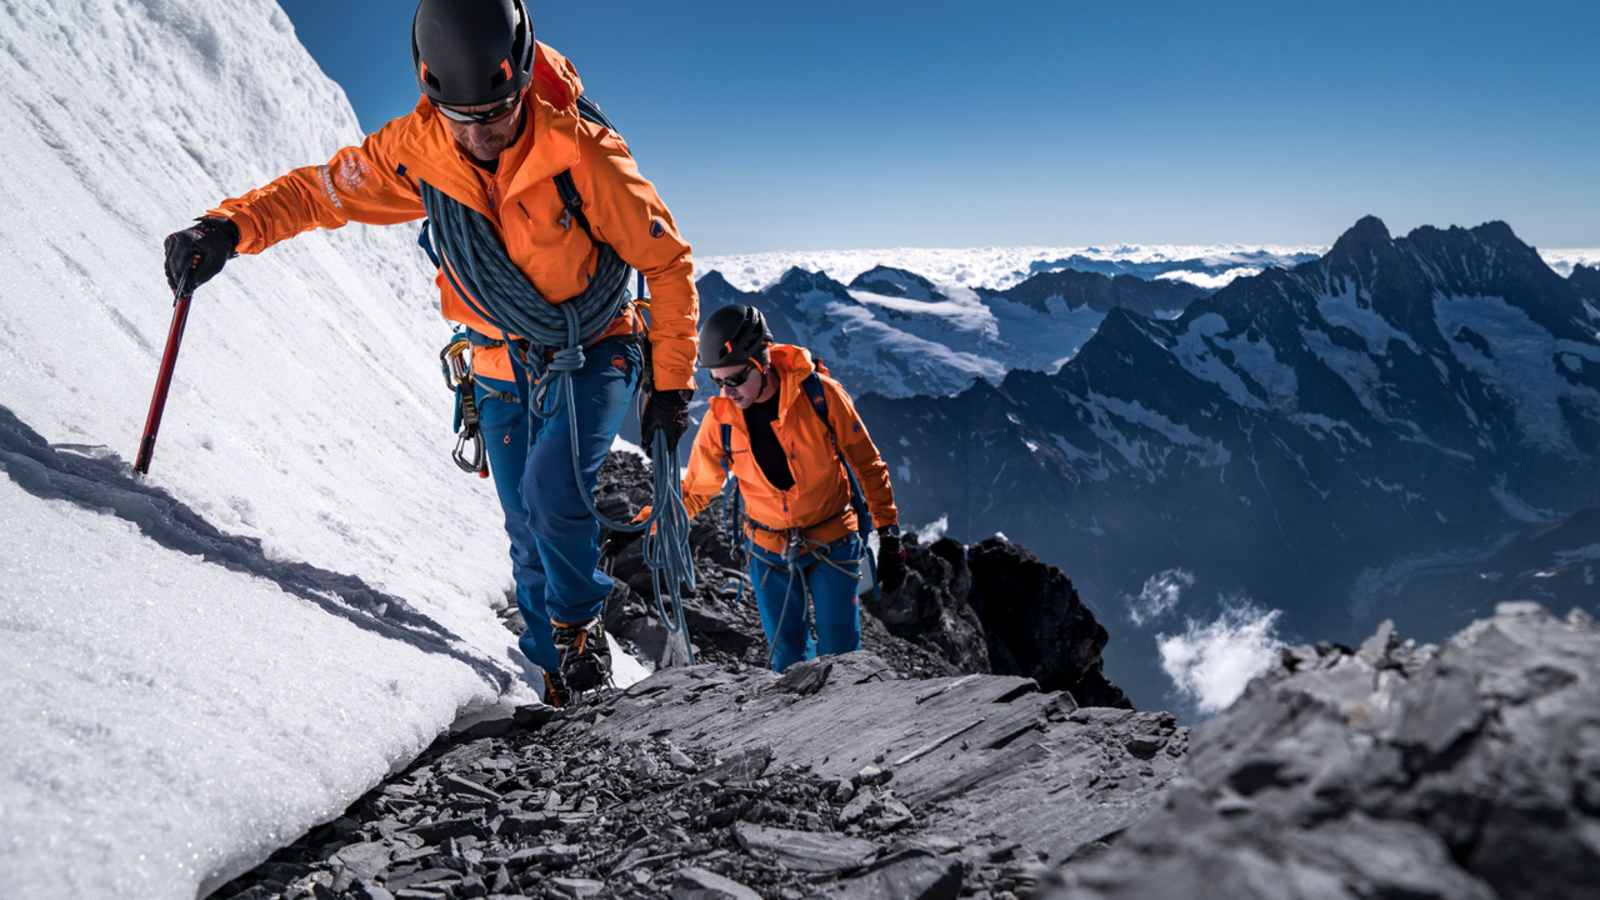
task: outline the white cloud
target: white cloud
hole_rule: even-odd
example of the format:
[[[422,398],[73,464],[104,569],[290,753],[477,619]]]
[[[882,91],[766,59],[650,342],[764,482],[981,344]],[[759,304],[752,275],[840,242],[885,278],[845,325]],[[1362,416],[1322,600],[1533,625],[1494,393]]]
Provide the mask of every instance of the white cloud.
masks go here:
[[[1201,245],[1132,244],[1089,246],[1036,246],[956,248],[900,248],[794,251],[696,256],[695,278],[716,269],[732,284],[744,290],[758,290],[774,283],[791,267],[824,272],[830,277],[845,284],[874,266],[883,265],[915,272],[946,289],[954,285],[1006,289],[1032,276],[1036,263],[1049,263],[1075,255],[1095,260],[1145,264],[1197,259],[1209,267],[1238,263],[1219,276],[1187,273],[1204,280],[1202,287],[1221,287],[1238,276],[1258,273],[1266,265],[1290,266],[1298,254],[1326,252],[1325,245],[1251,245],[1230,243]]]
[[[1282,610],[1266,611],[1244,600],[1226,601],[1221,615],[1209,624],[1188,620],[1184,634],[1178,635],[1159,634],[1157,641],[1163,669],[1172,679],[1180,694],[1194,702],[1202,714],[1214,713],[1227,707],[1241,694],[1249,681],[1274,663],[1285,644],[1278,636],[1276,629]]]
[[[1262,269],[1255,267],[1235,267],[1218,274],[1212,274],[1181,269],[1164,272],[1153,277],[1158,280],[1183,281],[1207,289],[1220,289],[1238,278],[1255,276],[1261,273]]]
[[[917,530],[918,542],[923,546],[929,545],[942,538],[947,532],[949,525],[948,515],[941,515],[938,519]]]
[[[1192,573],[1182,569],[1168,569],[1150,576],[1146,581],[1137,597],[1125,593],[1121,596],[1128,607],[1128,616],[1136,626],[1142,626],[1166,614],[1177,606],[1183,592],[1194,585],[1195,579]]]
[[[1600,249],[1588,248],[1554,248],[1538,250],[1539,254],[1552,269],[1564,277],[1569,276],[1575,266],[1581,264],[1593,267],[1600,266]]]

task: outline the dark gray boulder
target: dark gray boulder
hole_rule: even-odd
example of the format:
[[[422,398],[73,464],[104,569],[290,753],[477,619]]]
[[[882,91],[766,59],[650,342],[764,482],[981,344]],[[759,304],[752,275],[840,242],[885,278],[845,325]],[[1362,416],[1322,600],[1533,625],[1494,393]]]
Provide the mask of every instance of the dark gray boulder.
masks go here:
[[[1231,708],[1194,730],[1186,778],[1173,783],[1164,807],[1097,858],[1065,866],[1053,898],[1198,897],[1592,898],[1600,895],[1600,628],[1581,610],[1561,619],[1532,603],[1508,603],[1436,648],[1399,642],[1387,624],[1358,650],[1326,645],[1288,649],[1276,669],[1257,679]]]

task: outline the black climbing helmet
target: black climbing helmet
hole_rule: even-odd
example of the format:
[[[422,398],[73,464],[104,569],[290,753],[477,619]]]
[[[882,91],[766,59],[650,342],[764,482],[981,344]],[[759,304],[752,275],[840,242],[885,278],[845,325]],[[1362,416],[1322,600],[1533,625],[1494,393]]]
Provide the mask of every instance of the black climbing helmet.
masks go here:
[[[764,363],[766,359],[766,348],[773,340],[764,317],[754,306],[730,305],[718,310],[704,323],[700,332],[698,348],[699,365],[704,368],[738,365],[753,359]]]
[[[412,46],[414,69],[423,94],[435,103],[451,106],[472,106],[490,103],[516,95],[528,83],[536,54],[532,25],[523,0],[420,0],[413,22]]]

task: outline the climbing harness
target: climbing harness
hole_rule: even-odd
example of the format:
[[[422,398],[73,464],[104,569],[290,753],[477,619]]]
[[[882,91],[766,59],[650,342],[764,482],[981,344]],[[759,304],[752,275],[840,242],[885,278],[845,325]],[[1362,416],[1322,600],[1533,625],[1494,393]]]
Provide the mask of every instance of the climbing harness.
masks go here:
[[[511,354],[520,401],[524,384],[534,394],[527,398],[529,411],[546,420],[565,413],[569,428],[573,476],[590,514],[606,529],[627,533],[644,532],[644,554],[651,571],[656,606],[670,639],[680,642],[679,653],[691,665],[694,658],[682,605],[682,591],[695,591],[693,558],[688,541],[688,517],[681,497],[681,475],[676,449],[668,450],[666,434],[658,430],[652,448],[654,502],[651,515],[643,523],[615,522],[599,512],[589,491],[584,491],[572,375],[585,365],[584,347],[596,341],[632,301],[627,286],[632,271],[611,246],[596,239],[569,169],[552,177],[564,207],[563,228],[576,221],[598,250],[597,268],[581,294],[559,303],[549,302],[511,260],[492,223],[481,214],[423,181],[418,184],[428,218],[419,240],[461,300],[500,333]],[[576,101],[581,118],[616,131],[598,107],[582,96]],[[635,397],[636,409],[642,410],[641,397],[648,395],[651,366],[646,359],[642,391]],[[640,274],[639,300],[643,303],[643,278]]]
[[[830,545],[803,537],[806,529],[796,528],[783,532],[787,537],[782,565],[788,576],[788,582],[778,618],[774,626],[775,635],[785,621],[796,583],[799,584],[805,635],[811,636],[813,625],[810,613],[813,605],[809,584],[809,569],[816,564],[825,564],[858,582],[860,578],[860,559],[869,557],[865,543],[861,543],[861,557],[854,561],[856,565],[848,567],[832,559],[828,551]],[[777,641],[769,641],[769,666],[775,666]],[[767,576],[778,567],[763,557],[761,562],[767,567],[762,576],[763,586]]]

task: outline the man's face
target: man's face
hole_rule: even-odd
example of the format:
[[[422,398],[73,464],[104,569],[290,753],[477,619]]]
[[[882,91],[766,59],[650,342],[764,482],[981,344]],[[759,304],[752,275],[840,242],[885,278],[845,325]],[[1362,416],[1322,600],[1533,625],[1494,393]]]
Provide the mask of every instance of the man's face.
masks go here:
[[[753,363],[747,362],[742,364],[710,368],[710,373],[722,396],[729,398],[742,410],[747,408],[758,400],[764,385],[764,379],[762,374]]]
[[[489,113],[496,114],[492,121],[478,122],[459,122],[441,109],[441,116],[456,142],[475,158],[483,162],[493,162],[516,139],[523,103],[520,96],[509,108],[502,102],[462,107],[451,107],[449,111],[467,115]]]

